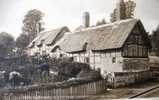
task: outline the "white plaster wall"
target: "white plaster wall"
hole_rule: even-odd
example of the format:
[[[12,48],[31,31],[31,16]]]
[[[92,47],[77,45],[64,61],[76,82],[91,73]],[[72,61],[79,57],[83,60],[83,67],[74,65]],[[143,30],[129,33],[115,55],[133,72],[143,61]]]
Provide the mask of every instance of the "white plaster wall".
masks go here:
[[[89,57],[89,63],[92,68],[92,69],[96,69],[100,68],[101,70],[101,72],[102,74],[114,72],[123,72],[127,71],[123,69],[123,63],[125,62],[123,62],[125,58],[124,59],[121,55],[121,52],[120,51],[110,52],[103,53],[101,52],[96,53],[89,51],[85,52],[72,54],[66,54],[66,56],[70,57],[74,57],[74,61],[79,62],[86,63],[85,60],[86,57]],[[63,52],[58,50],[56,51],[56,55],[60,54],[61,53]],[[112,61],[113,58],[115,58],[115,62]],[[141,58],[140,60],[142,60]]]
[[[95,53],[94,55],[94,52],[88,51],[86,52],[85,52],[73,54],[74,60],[74,61],[79,62],[86,63],[85,60],[86,57],[89,57],[89,63],[92,68],[92,69],[96,69],[100,68],[101,69],[101,73],[104,74],[105,72],[109,73],[110,72],[120,72],[124,71],[122,70],[123,62],[122,64],[123,58],[121,57],[121,53],[119,52],[103,53],[99,52],[100,53]],[[115,63],[112,63],[112,60],[114,56],[116,59]]]
[[[85,57],[87,57],[86,54],[86,52],[82,52],[82,53],[73,54],[72,57],[73,55],[74,61],[78,62],[85,63]]]
[[[48,46],[44,44],[40,47],[34,47],[34,53],[39,52],[41,56],[42,55],[45,54],[49,54],[50,56],[51,52],[50,53],[51,46]]]
[[[121,57],[121,53],[120,52],[114,53],[116,52],[113,52],[109,53],[101,54],[98,58],[98,61],[96,61],[97,59],[96,60],[97,57],[95,57],[95,66],[94,66],[96,69],[99,68],[101,69],[101,72],[102,74],[114,72],[122,72],[123,70],[122,71],[123,62],[122,64],[123,58]],[[114,56],[115,57],[115,61],[114,64],[112,60]]]

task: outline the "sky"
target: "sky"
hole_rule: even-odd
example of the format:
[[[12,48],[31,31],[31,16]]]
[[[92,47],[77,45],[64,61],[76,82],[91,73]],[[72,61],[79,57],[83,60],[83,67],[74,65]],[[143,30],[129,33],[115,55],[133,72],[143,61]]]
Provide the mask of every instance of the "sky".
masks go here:
[[[63,26],[68,26],[72,32],[76,27],[77,27],[82,24],[82,14],[85,10],[86,11],[90,12],[90,19],[91,25],[95,24],[99,19],[105,18],[108,22],[110,18],[110,13],[112,12],[115,7],[118,0],[0,0],[0,32],[4,31],[9,33],[13,35],[15,38],[19,36],[20,33],[22,33],[21,29],[23,24],[22,23],[22,19],[23,21],[25,15],[29,10],[33,9],[37,9],[41,11],[45,14],[44,19],[43,17],[44,27],[48,30],[49,30]],[[141,19],[145,27],[146,31],[150,32],[156,28],[159,23],[159,12],[158,14],[159,8],[159,0],[133,0],[136,2],[135,17],[136,18]]]

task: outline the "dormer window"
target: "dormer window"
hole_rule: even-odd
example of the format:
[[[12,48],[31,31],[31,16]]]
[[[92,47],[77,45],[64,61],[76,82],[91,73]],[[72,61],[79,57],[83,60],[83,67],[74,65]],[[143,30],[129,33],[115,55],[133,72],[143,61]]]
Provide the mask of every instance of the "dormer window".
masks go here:
[[[38,44],[37,46],[40,47],[44,44],[44,40],[41,40]]]

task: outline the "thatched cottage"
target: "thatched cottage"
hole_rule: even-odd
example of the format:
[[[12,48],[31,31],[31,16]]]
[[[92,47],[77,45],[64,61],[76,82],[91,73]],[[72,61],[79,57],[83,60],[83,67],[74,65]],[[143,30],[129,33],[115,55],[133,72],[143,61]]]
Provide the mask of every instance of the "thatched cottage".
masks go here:
[[[47,55],[51,53],[50,51],[51,47],[63,37],[65,32],[69,32],[69,29],[66,27],[60,27],[62,28],[53,29],[53,30],[40,33],[39,34],[29,45],[28,48],[28,54],[32,56],[40,54],[38,55]]]
[[[151,46],[150,39],[149,41],[148,35],[143,26],[142,22],[138,19],[129,19],[125,20],[121,20],[113,23],[92,27],[89,27],[75,32],[64,35],[64,37],[57,43],[52,47],[52,53],[54,54],[61,53],[61,56],[72,57],[74,61],[79,62],[86,63],[90,64],[93,69],[100,69],[103,76],[104,75],[110,73],[115,77],[117,76],[119,78],[115,78],[114,83],[121,83],[117,85],[121,85],[126,84],[137,82],[135,81],[138,81],[144,80],[152,76],[149,74],[149,58],[148,53]]]
[[[147,32],[146,32],[142,23],[139,19],[124,19],[122,15],[123,15],[123,0],[119,0],[121,1],[117,5],[117,16],[117,21],[113,23],[90,27],[89,24],[89,19],[90,17],[88,12],[84,13],[83,19],[83,23],[84,25],[77,28],[77,31],[73,32],[69,32],[67,27],[62,30],[64,31],[56,31],[54,32],[58,34],[39,35],[31,44],[30,47],[35,47],[39,49],[42,48],[45,48],[46,46],[43,47],[41,44],[46,44],[48,48],[44,50],[49,50],[48,54],[53,55],[58,55],[58,57],[72,57],[74,61],[78,62],[87,63],[94,69],[100,69],[102,74],[105,75],[103,74],[113,73],[115,75],[113,77],[117,75],[118,77],[119,78],[115,78],[115,83],[119,83],[123,84],[128,83],[134,83],[136,80],[139,81],[146,78],[150,77],[149,74],[149,58],[148,54],[149,50],[151,47],[151,45]],[[52,41],[48,43],[47,40]],[[43,50],[38,50],[43,52]],[[37,50],[35,49],[30,49],[33,50]],[[60,38],[56,37],[59,36]],[[121,82],[126,81],[123,83]],[[63,33],[58,33],[61,32]],[[59,41],[54,41],[57,40]]]
[[[58,43],[53,49],[52,48],[53,52],[57,51],[54,49],[58,49],[68,54],[62,56],[66,56],[73,57],[74,61],[86,63],[88,63],[94,68],[100,68],[104,74],[104,72],[114,72],[135,71],[149,70],[148,63],[149,60],[148,55],[148,51],[151,46],[148,36],[140,20],[136,19],[126,19],[128,20],[123,20],[113,23],[99,26],[87,28],[81,31],[75,32],[71,34],[68,34],[64,37],[63,42]]]

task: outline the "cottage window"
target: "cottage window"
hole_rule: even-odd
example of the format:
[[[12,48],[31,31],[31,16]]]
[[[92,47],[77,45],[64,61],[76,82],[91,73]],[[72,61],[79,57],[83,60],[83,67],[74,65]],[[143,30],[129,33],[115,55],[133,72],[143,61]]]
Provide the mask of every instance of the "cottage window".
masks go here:
[[[113,57],[112,59],[112,63],[116,63],[116,57]]]
[[[63,54],[59,54],[59,56],[61,59],[64,55]]]
[[[88,63],[90,62],[89,57],[85,57],[84,61],[85,59],[85,61],[83,62]]]

